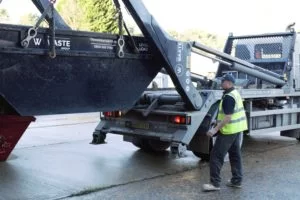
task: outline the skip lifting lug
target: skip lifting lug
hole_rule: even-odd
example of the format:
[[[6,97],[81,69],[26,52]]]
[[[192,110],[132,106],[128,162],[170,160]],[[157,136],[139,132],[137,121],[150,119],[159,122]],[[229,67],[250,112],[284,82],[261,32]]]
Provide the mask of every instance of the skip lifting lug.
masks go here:
[[[25,48],[27,48],[29,46],[29,42],[34,38],[36,37],[37,33],[37,28],[34,27],[30,28],[27,32],[27,37],[22,41],[21,42],[21,46]]]
[[[123,35],[120,35],[120,36],[117,42],[118,44],[118,56],[119,58],[123,58],[124,56],[124,47],[125,43]]]
[[[123,34],[123,18],[120,4],[118,0],[114,0],[114,3],[116,7],[118,16],[118,24],[119,34],[119,38],[117,42],[118,46],[117,52],[117,56],[120,58],[123,58],[125,54],[124,55],[124,50],[125,42]]]

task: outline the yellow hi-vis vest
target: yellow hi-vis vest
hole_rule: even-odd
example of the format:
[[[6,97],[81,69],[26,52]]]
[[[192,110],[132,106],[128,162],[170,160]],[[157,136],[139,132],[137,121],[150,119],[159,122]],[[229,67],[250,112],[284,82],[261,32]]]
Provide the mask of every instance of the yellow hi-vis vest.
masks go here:
[[[227,94],[224,95],[228,95],[234,98],[235,102],[234,112],[231,116],[231,121],[222,128],[220,129],[220,133],[229,135],[230,134],[235,134],[243,131],[248,129],[247,122],[247,121],[244,108],[242,99],[239,93],[234,88],[234,90]],[[219,110],[217,118],[218,122],[224,120],[225,115],[223,111],[223,105],[222,107],[223,101],[223,99],[222,99],[219,106]]]

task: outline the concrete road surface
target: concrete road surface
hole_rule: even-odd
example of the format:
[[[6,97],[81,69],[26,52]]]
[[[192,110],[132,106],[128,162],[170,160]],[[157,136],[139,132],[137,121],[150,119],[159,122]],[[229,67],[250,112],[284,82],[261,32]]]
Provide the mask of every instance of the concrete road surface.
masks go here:
[[[122,137],[112,135],[108,136],[107,144],[101,145],[89,145],[92,138],[92,133],[97,124],[98,115],[95,120],[77,119],[65,119],[61,116],[57,116],[57,120],[52,116],[38,118],[37,123],[32,125],[26,132],[17,147],[13,152],[8,161],[0,163],[0,200],[20,199],[24,200],[29,199],[45,200],[48,199],[55,199],[79,193],[86,190],[97,189],[146,179],[175,173],[179,171],[185,171],[198,166],[198,159],[192,156],[181,159],[175,159],[169,158],[168,152],[158,157],[154,155],[148,155],[140,151],[131,144],[122,141]]]
[[[245,173],[245,181],[242,189],[236,190],[227,187],[223,184],[220,192],[206,193],[201,191],[201,185],[207,182],[209,172],[207,163],[201,161],[189,152],[185,158],[178,158],[171,156],[166,152],[160,155],[148,154],[139,150],[129,143],[123,142],[121,136],[108,135],[107,144],[101,145],[90,145],[91,135],[98,120],[98,114],[94,113],[83,115],[67,115],[39,117],[36,124],[31,125],[7,162],[0,163],[0,200],[29,199],[45,200],[52,199],[84,200],[89,199],[286,199],[300,199],[299,187],[300,183],[300,144],[294,139],[286,138],[275,135],[254,136],[245,139],[243,150]],[[223,170],[224,181],[230,178],[230,168],[227,162]]]
[[[66,198],[66,200],[96,200],[100,199],[113,200],[137,200],[141,199],[146,200],[151,200],[155,199],[164,200],[197,200],[201,199],[210,200],[217,200],[215,199],[225,200],[300,200],[300,192],[299,188],[300,182],[300,144],[292,140],[275,137],[265,136],[263,137],[246,138],[245,142],[245,146],[243,150],[244,160],[244,181],[242,189],[228,188],[225,184],[227,180],[231,178],[230,173],[230,168],[229,163],[225,163],[222,173],[223,182],[220,191],[212,192],[203,192],[201,186],[209,180],[209,169],[207,164],[199,162],[197,168],[188,171],[175,174],[137,182],[111,188],[103,190],[86,195],[82,195],[75,197]]]

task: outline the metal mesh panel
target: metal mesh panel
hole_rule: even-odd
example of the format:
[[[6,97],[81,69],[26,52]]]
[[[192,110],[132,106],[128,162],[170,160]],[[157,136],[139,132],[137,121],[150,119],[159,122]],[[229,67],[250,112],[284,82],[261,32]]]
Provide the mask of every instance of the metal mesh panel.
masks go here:
[[[265,69],[278,74],[282,77],[286,75],[288,63],[291,58],[291,50],[293,49],[294,37],[295,35],[292,33],[279,33],[277,34],[261,35],[251,36],[233,37],[229,37],[224,51],[226,53],[251,63]],[[217,77],[219,77],[226,73],[230,73],[235,76],[235,78],[243,80],[254,83],[251,87],[264,87],[264,85],[269,85],[266,87],[270,87],[270,83],[264,81],[245,73],[233,70],[229,67],[220,63],[219,68],[217,73]]]
[[[292,35],[284,35],[282,36],[259,37],[251,38],[233,38],[231,47],[227,53],[239,58],[253,63],[262,62],[278,62],[280,58],[282,60],[288,59],[291,47],[291,43],[293,38]]]

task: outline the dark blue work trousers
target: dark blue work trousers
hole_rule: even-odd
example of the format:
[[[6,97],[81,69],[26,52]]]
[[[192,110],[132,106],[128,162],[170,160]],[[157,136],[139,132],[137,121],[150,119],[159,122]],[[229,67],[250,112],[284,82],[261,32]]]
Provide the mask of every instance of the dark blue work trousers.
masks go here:
[[[216,136],[216,140],[210,155],[210,180],[213,185],[217,187],[220,187],[221,178],[220,176],[220,172],[223,165],[225,156],[226,156],[227,152],[229,153],[229,158],[231,167],[232,177],[231,182],[234,184],[238,184],[238,185],[242,183],[242,178],[243,174],[241,152],[240,144],[241,138],[241,134],[243,134],[244,133],[240,133],[229,135],[224,135],[220,133]]]

